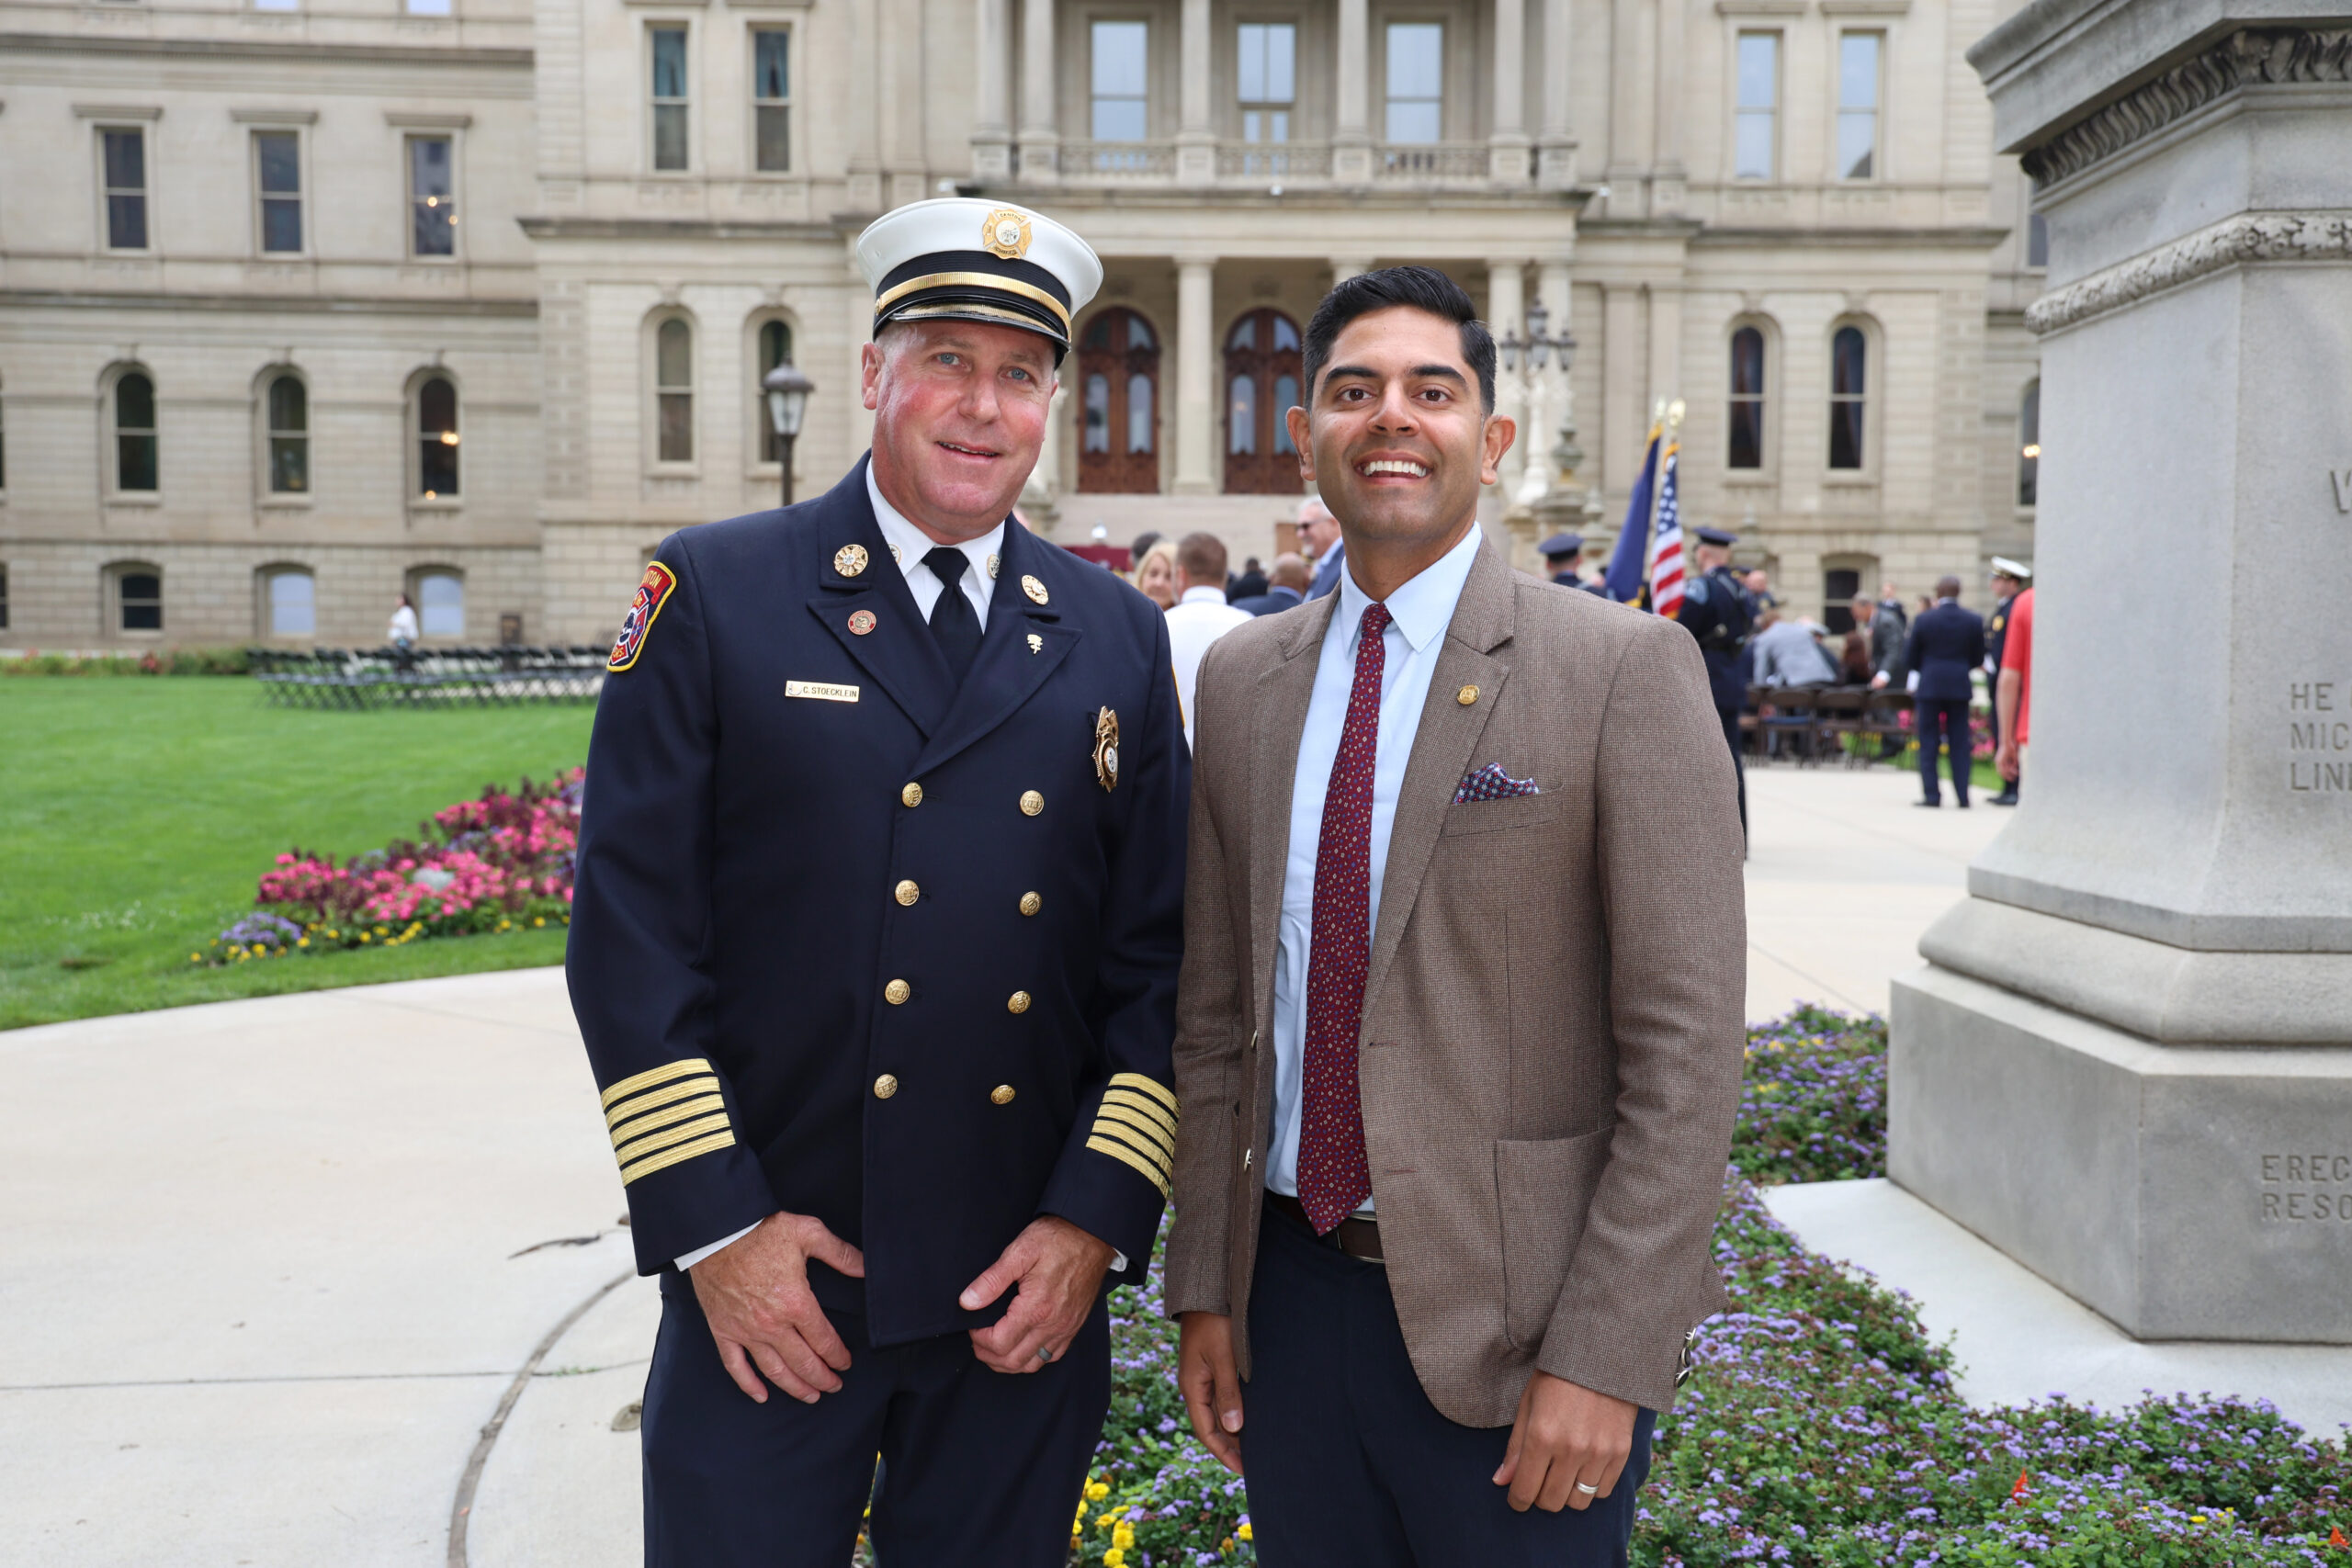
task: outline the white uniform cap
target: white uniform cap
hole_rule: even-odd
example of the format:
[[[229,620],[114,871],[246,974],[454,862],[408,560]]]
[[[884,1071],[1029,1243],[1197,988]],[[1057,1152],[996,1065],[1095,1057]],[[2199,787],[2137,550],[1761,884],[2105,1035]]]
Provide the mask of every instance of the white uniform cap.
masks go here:
[[[898,320],[957,319],[1015,326],[1045,334],[1057,344],[1057,359],[1071,344],[1073,320],[1101,288],[1103,267],[1092,249],[1069,228],[1024,208],[978,198],[949,197],[916,202],[887,213],[865,230],[855,245],[859,265],[876,295],[874,330]]]
[[[2021,581],[2030,581],[2033,574],[2030,568],[2008,558],[1996,556],[1990,559],[1993,573],[2006,575]]]

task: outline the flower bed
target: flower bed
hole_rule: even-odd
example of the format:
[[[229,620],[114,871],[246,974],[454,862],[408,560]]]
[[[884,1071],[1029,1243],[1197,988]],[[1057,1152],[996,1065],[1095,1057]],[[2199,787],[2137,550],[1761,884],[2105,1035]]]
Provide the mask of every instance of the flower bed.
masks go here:
[[[136,655],[125,653],[45,653],[30,649],[19,654],[0,653],[0,676],[28,676],[243,675],[248,670],[247,652],[240,648],[198,649],[151,650]]]
[[[1752,1032],[1727,1202],[1714,1237],[1733,1310],[1701,1328],[1694,1374],[1675,1413],[1660,1421],[1634,1544],[1634,1562],[1657,1568],[1707,1568],[1747,1562],[1835,1568],[1866,1564],[2031,1565],[2035,1568],[2352,1568],[2352,1467],[2339,1443],[2314,1441],[2264,1404],[2205,1396],[2151,1399],[2116,1414],[2065,1401],[1973,1411],[1953,1391],[1951,1349],[1928,1339],[1909,1300],[1805,1249],[1763,1209],[1757,1185],[1883,1174],[1886,1034],[1883,1022],[1804,1009]],[[1244,1488],[1196,1444],[1173,1384],[1175,1326],[1163,1321],[1155,1280],[1113,1299],[1113,1403],[1073,1538],[1073,1562],[1126,1568],[1254,1562]]]
[[[569,924],[582,770],[577,768],[540,785],[526,779],[513,792],[488,787],[480,798],[447,807],[420,827],[420,836],[335,863],[332,857],[296,850],[278,855],[275,868],[260,876],[254,911],[237,919],[190,962],[220,965],[368,947],[395,947],[428,938],[485,934]]]

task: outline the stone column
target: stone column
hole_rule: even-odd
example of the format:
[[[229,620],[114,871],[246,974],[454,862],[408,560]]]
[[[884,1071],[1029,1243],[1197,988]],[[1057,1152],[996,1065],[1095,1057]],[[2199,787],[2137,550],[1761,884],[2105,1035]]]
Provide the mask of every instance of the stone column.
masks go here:
[[[1347,257],[1335,257],[1329,263],[1332,277],[1332,287],[1336,288],[1339,284],[1373,269],[1374,263],[1368,259]]]
[[[1057,67],[1055,0],[1023,0],[1020,176],[1023,183],[1051,185],[1058,181],[1058,139],[1056,72]]]
[[[1489,141],[1489,178],[1499,184],[1523,185],[1530,176],[1530,141],[1526,133],[1524,108],[1525,55],[1524,0],[1493,0],[1493,105]]]
[[[1650,203],[1650,215],[1660,216],[1680,212],[1685,205],[1686,174],[1683,158],[1683,81],[1690,65],[1684,44],[1684,0],[1657,0],[1655,100],[1654,165]]]
[[[1650,152],[1651,53],[1656,36],[1644,11],[1658,0],[1612,0],[1611,28],[1611,66],[1610,96],[1607,217],[1635,218],[1646,216],[1645,176]]]
[[[1369,122],[1368,0],[1340,0],[1335,82],[1336,96],[1331,176],[1342,185],[1368,185],[1372,176]]]
[[[1010,0],[977,0],[976,28],[979,55],[972,142],[974,179],[983,182],[1006,180],[1012,175],[1012,160]]]
[[[1498,340],[1509,335],[1524,335],[1523,276],[1525,264],[1522,257],[1490,260],[1487,321]],[[1521,415],[1527,402],[1521,393],[1533,374],[1523,357],[1518,373],[1503,368],[1498,376],[1496,412],[1521,421],[1521,429],[1502,463],[1501,491],[1507,495],[1513,494],[1524,468],[1529,434]]]
[[[2341,66],[2343,35],[2278,21],[2257,0],[2220,0],[2203,11],[2125,0],[2088,24],[2063,6],[2018,10],[1968,51],[1992,94],[1997,145],[2020,157],[2052,231],[2051,274],[2025,324],[2041,335],[2042,454],[2027,772],[2017,815],[1969,870],[1969,896],[1921,940],[1930,967],[1895,980],[1891,1008],[1890,1175],[2138,1337],[2352,1342],[2352,622],[2341,606],[2352,563],[2344,324],[2352,321],[2351,87]],[[2111,606],[2154,602],[2163,615],[2118,616]]]
[[[1213,183],[1216,175],[1216,141],[1211,95],[1211,0],[1182,0],[1180,127],[1177,141],[1177,173],[1180,185],[1202,186]]]
[[[1542,126],[1537,152],[1539,183],[1547,190],[1567,189],[1576,183],[1575,151],[1571,118],[1571,0],[1544,0],[1542,82],[1543,85]]]
[[[1184,260],[1178,263],[1176,468],[1172,489],[1178,494],[1216,494],[1218,489],[1214,471],[1216,435],[1214,413],[1216,392],[1213,307],[1214,260]]]
[[[1049,412],[1038,460],[1024,486],[1017,503],[1023,516],[1038,537],[1051,537],[1059,516],[1057,502],[1063,486],[1063,428],[1073,406],[1069,381],[1058,382],[1049,403]]]

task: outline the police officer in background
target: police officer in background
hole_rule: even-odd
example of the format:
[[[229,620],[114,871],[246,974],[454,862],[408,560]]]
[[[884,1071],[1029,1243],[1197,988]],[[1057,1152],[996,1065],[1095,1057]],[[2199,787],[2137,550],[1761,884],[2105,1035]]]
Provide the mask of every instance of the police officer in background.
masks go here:
[[[1708,671],[1713,695],[1739,780],[1739,811],[1744,832],[1747,822],[1739,720],[1747,694],[1741,672],[1741,657],[1751,630],[1752,614],[1747,588],[1728,562],[1736,536],[1713,527],[1694,529],[1693,562],[1698,570],[1687,585],[1677,619],[1698,639]]]
[[[871,1535],[886,1562],[1059,1565],[1109,1397],[1105,1285],[1142,1277],[1168,1190],[1177,1113],[1170,1063],[1189,786],[1163,615],[1131,587],[1006,521],[1039,453],[1059,362],[1102,271],[1080,237],[1040,215],[984,201],[946,198],[899,208],[867,229],[856,252],[876,301],[862,371],[874,448],[824,497],[673,535],[648,568],[609,661],[592,742],[567,973],[630,1209],[639,1271],[661,1276],[663,1315],[645,1393],[642,1430],[647,1562],[842,1568],[872,1492]]]
[[[2011,558],[1995,556],[1992,560],[1991,584],[1996,603],[1985,623],[1986,657],[1984,663],[1993,686],[1991,716],[1995,736],[1999,734],[2000,703],[1998,694],[1998,676],[2014,600],[2031,581],[2032,570]],[[2005,779],[2002,790],[1989,800],[1996,806],[2015,806],[2018,799],[2018,781]]]

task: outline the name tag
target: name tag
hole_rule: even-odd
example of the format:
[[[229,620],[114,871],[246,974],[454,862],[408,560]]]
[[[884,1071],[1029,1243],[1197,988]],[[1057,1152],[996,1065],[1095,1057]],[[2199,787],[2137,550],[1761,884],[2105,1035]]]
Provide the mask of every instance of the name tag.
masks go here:
[[[855,703],[859,701],[861,688],[853,684],[839,684],[787,680],[786,694],[789,698],[807,698],[836,702]]]

